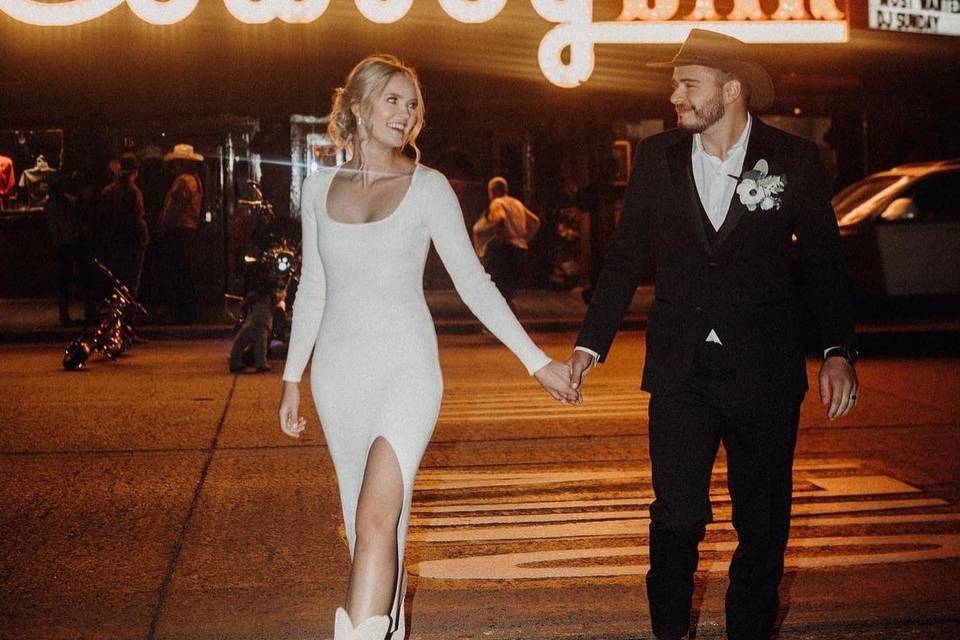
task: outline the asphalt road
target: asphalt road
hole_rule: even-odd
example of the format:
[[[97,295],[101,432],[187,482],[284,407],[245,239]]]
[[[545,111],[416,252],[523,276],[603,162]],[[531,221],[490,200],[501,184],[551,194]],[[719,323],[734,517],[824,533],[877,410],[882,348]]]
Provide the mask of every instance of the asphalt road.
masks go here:
[[[94,361],[86,372],[62,372],[57,345],[0,347],[0,639],[329,639],[333,611],[343,597],[347,558],[332,471],[314,410],[307,403],[308,432],[300,442],[284,437],[274,423],[281,362],[270,375],[226,373],[226,341],[155,341],[117,362]],[[645,534],[651,493],[646,455],[646,396],[637,389],[643,347],[639,333],[622,334],[608,362],[590,376],[582,408],[555,405],[500,345],[479,335],[441,336],[446,392],[441,418],[417,482],[409,542],[410,588],[407,599],[410,639],[550,639],[617,640],[649,638],[643,576],[648,561]],[[855,415],[829,424],[811,393],[804,405],[796,469],[796,508],[782,597],[780,640],[959,638],[960,632],[960,359],[954,339],[887,335],[868,342],[871,353],[859,366],[863,397]],[[734,544],[722,457],[715,470],[715,523],[708,532],[698,576],[696,638],[721,638],[725,568]],[[566,356],[572,334],[541,334],[535,337],[554,356]]]

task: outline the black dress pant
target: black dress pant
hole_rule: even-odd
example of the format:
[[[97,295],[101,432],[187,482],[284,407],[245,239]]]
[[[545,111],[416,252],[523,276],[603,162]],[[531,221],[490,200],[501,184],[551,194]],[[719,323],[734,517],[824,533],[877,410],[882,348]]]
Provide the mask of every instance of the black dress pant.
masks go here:
[[[171,285],[174,299],[174,309],[176,321],[180,323],[190,323],[198,321],[199,309],[195,280],[195,264],[198,239],[198,233],[196,229],[178,228],[167,229],[165,241],[167,246],[167,276]]]
[[[733,523],[739,542],[731,563],[726,601],[727,636],[731,640],[767,640],[779,608],[777,591],[783,571],[783,557],[788,537],[792,487],[792,464],[802,396],[772,389],[749,391],[733,367],[726,347],[705,342],[697,355],[686,388],[678,393],[653,394],[650,403],[650,450],[655,498],[650,510],[650,569],[646,578],[653,630],[658,639],[680,637],[688,630],[692,602],[693,578],[699,560],[698,545],[705,535],[705,526],[713,520],[708,492],[713,464],[721,441],[727,454],[728,487],[733,503]]]
[[[526,255],[527,251],[507,243],[493,243],[487,249],[487,253],[485,257],[485,267],[496,287],[507,302],[511,301],[514,294],[520,287],[523,281]]]
[[[81,292],[80,296],[86,302],[90,295],[91,275],[89,257],[83,246],[79,243],[61,244],[56,246],[56,275],[60,317],[61,321],[69,320],[69,305],[74,283],[74,271],[75,265]]]

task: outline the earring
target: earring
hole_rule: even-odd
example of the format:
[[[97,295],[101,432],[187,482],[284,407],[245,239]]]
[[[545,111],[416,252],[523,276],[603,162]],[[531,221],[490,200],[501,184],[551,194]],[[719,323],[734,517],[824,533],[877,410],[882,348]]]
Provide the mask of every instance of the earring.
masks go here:
[[[358,126],[362,126],[363,120],[362,122],[362,117],[358,116],[357,118],[357,122]]]

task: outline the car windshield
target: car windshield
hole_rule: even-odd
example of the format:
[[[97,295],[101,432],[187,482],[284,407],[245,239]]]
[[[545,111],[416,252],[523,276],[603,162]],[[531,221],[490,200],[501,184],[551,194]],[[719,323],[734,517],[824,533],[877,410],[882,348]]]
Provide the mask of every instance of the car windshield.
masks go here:
[[[841,224],[850,224],[858,221],[868,216],[871,211],[875,210],[875,205],[882,200],[886,200],[890,193],[890,188],[898,183],[907,181],[907,177],[889,176],[879,176],[866,179],[848,186],[833,197],[832,204],[836,217]]]

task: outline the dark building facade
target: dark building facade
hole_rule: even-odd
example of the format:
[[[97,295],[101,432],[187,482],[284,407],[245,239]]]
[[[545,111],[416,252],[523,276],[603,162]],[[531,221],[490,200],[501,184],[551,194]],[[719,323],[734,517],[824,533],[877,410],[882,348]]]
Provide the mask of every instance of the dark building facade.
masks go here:
[[[249,220],[239,203],[249,177],[260,177],[279,210],[296,216],[298,187],[312,160],[324,162],[322,119],[329,109],[331,93],[355,62],[370,52],[392,52],[417,68],[424,86],[428,122],[419,142],[424,162],[445,171],[460,195],[467,221],[472,223],[485,205],[484,185],[489,176],[506,175],[516,193],[547,218],[547,233],[557,233],[557,212],[569,203],[571,186],[601,239],[614,226],[631,144],[644,136],[672,126],[669,75],[643,65],[672,57],[678,44],[662,42],[656,21],[648,21],[650,40],[623,44],[575,42],[557,58],[570,69],[592,53],[593,69],[578,87],[554,85],[564,69],[545,70],[551,61],[541,50],[562,18],[583,29],[643,8],[629,0],[566,3],[589,11],[589,21],[574,13],[559,15],[561,4],[539,0],[507,3],[495,17],[470,24],[455,18],[437,2],[415,1],[404,17],[384,25],[363,0],[330,3],[319,17],[296,25],[251,12],[236,16],[229,3],[210,0],[172,24],[153,25],[124,4],[103,15],[72,26],[35,26],[0,12],[0,36],[7,60],[0,71],[0,155],[33,154],[42,146],[57,170],[98,173],[125,148],[169,150],[175,143],[191,143],[205,156],[204,293],[216,299],[235,281]],[[810,15],[834,6],[844,15],[831,21],[848,29],[847,42],[810,44],[772,43],[756,45],[775,80],[778,100],[765,116],[820,143],[838,188],[879,169],[909,161],[960,156],[960,37],[869,30],[870,7],[862,0],[839,7],[816,0],[762,0],[758,6],[769,17],[792,7]],[[0,213],[0,295],[48,295],[53,288],[42,224],[20,200]],[[535,251],[532,283],[549,285],[562,250],[545,237]],[[706,29],[743,8],[732,0],[715,0],[716,18],[699,22]],[[654,5],[683,17],[702,8],[702,3],[657,1]],[[427,286],[447,286],[441,268],[431,263]],[[771,32],[790,29],[785,22],[765,20]],[[27,152],[19,139],[38,140]],[[491,5],[447,0],[453,6]]]

